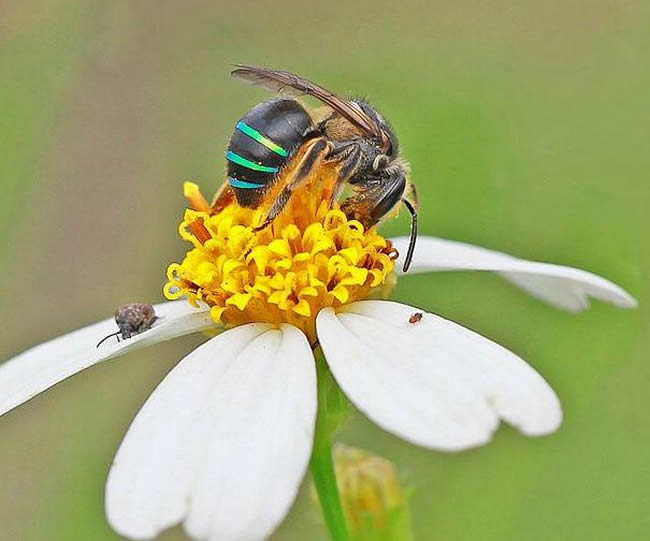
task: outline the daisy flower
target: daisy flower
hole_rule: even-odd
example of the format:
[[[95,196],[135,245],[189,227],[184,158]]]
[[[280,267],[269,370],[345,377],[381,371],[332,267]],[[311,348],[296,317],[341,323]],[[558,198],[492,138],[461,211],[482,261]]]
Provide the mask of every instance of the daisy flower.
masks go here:
[[[209,330],[214,335],[180,361],[153,392],[129,427],[111,467],[106,487],[106,515],[114,530],[131,539],[148,539],[179,522],[195,540],[244,540],[268,537],[289,510],[312,456],[322,372],[315,363],[314,350],[320,347],[332,375],[350,402],[381,427],[412,443],[434,450],[457,451],[487,444],[502,420],[530,437],[552,433],[561,423],[562,413],[557,395],[537,372],[514,353],[457,324],[413,306],[385,300],[400,269],[398,253],[405,253],[405,239],[388,240],[325,203],[326,179],[295,192],[286,209],[271,226],[257,232],[250,226],[262,222],[261,212],[231,204],[215,215],[194,184],[185,183],[185,195],[191,204],[179,228],[180,236],[192,245],[182,261],[169,266],[164,294],[170,301],[154,306],[158,318],[150,329],[118,343],[109,339],[97,348],[97,341],[114,330],[114,320],[104,320],[37,346],[0,365],[0,415],[60,381],[96,363],[178,336]],[[435,238],[419,237],[411,273],[458,270],[493,271],[542,300],[568,310],[585,310],[590,296],[626,308],[636,306],[633,298],[618,286],[591,273],[567,267],[527,261],[493,251]]]

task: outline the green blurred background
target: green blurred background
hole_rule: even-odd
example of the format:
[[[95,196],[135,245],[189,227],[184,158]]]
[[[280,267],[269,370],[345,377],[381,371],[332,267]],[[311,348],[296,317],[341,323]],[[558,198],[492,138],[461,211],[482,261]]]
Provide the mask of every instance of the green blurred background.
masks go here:
[[[601,303],[579,316],[553,310],[491,275],[467,273],[409,277],[400,282],[395,297],[457,320],[518,352],[548,379],[562,399],[566,418],[559,433],[534,441],[502,427],[491,446],[456,455],[429,452],[399,441],[357,415],[344,429],[341,439],[391,458],[415,490],[412,500],[415,530],[421,540],[502,540],[647,539],[650,531],[650,422],[648,311],[650,123],[650,5],[646,0],[401,2],[198,2],[33,0],[29,2],[0,2],[0,180],[0,225],[5,239],[0,256],[0,358],[7,358],[40,341],[112,314],[116,306],[138,300],[160,300],[166,265],[184,252],[175,230],[184,208],[181,181],[192,178],[211,194],[223,177],[223,152],[235,121],[266,94],[228,78],[229,66],[236,61],[293,70],[338,91],[366,95],[393,121],[421,194],[421,232],[478,244],[535,259],[578,266],[611,278],[640,299],[641,309],[626,312]],[[154,386],[198,338],[187,338],[97,366],[65,382],[0,419],[0,540],[117,540],[103,519],[103,485],[112,457],[129,422]],[[274,540],[318,539],[325,535],[305,489]],[[408,231],[404,216],[385,227],[390,235]],[[180,527],[162,535],[165,540],[184,539]]]

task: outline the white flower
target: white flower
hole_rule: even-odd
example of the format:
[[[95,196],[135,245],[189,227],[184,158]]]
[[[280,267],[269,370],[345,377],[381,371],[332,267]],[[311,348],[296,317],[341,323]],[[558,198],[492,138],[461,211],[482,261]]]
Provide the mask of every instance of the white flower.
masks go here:
[[[182,521],[188,534],[197,539],[259,539],[269,535],[289,510],[309,461],[316,413],[316,376],[312,350],[306,335],[293,324],[248,323],[225,331],[201,345],[178,364],[151,395],[128,429],[111,469],[106,488],[106,510],[109,522],[119,533],[134,539],[147,539]],[[457,451],[487,443],[502,419],[530,437],[548,434],[559,426],[562,414],[558,398],[541,376],[516,355],[489,340],[437,315],[425,313],[419,321],[411,316],[420,309],[390,301],[362,300],[337,308],[323,307],[316,317],[316,333],[332,374],[351,401],[379,426],[407,440],[430,449]],[[194,308],[181,300],[155,306],[159,319],[151,329],[118,344],[108,342],[96,349],[97,340],[115,329],[111,318],[41,344],[0,365],[0,415],[8,411],[58,382],[94,364],[157,342],[216,326],[208,308]],[[420,237],[411,272],[457,270],[495,271],[533,295],[563,309],[576,310],[587,308],[589,296],[623,307],[635,307],[636,301],[620,287],[598,276],[577,269],[522,260],[500,253],[440,239]],[[397,249],[405,240],[395,239]]]

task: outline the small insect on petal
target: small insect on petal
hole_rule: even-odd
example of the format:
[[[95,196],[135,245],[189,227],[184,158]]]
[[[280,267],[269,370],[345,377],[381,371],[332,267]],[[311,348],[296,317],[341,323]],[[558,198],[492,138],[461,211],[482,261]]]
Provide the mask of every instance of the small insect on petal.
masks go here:
[[[423,314],[422,312],[414,312],[409,318],[409,320],[408,320],[410,324],[416,324],[420,322],[422,320]]]
[[[115,320],[119,330],[103,338],[97,345],[98,348],[106,339],[114,336],[118,337],[118,342],[120,334],[123,340],[130,338],[134,335],[139,334],[151,328],[154,322],[158,319],[152,304],[140,303],[133,303],[118,308],[115,313]]]

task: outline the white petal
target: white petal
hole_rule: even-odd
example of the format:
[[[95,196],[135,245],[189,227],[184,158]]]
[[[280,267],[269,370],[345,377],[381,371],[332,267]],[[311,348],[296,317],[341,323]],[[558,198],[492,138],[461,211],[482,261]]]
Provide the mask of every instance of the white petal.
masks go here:
[[[236,327],[203,344],[176,366],[153,393],[133,421],[116,456],[106,487],[106,507],[108,520],[119,533],[135,539],[150,538],[184,519],[187,532],[194,538],[204,540],[257,540],[268,536],[288,511],[307,466],[311,450],[316,410],[316,377],[312,352],[305,336],[296,327],[284,325],[279,329],[268,324],[257,323]]]
[[[494,271],[532,295],[556,307],[572,311],[580,311],[589,307],[589,296],[608,302],[623,308],[632,308],[637,306],[637,301],[627,292],[612,282],[592,273],[571,267],[530,261],[516,258],[507,254],[463,243],[438,238],[422,236],[418,238],[415,252],[409,274],[422,272],[460,270]],[[401,256],[396,265],[396,270],[401,273],[401,260],[406,252],[408,241],[407,237],[391,239]]]
[[[153,306],[159,318],[151,329],[122,342],[105,341],[98,349],[96,344],[105,336],[118,330],[113,318],[107,319],[48,341],[32,348],[5,362],[0,365],[0,416],[59,382],[101,361],[115,357],[135,349],[214,326],[208,311],[195,309],[185,300],[163,303]]]
[[[409,441],[429,448],[452,451],[485,444],[496,429],[500,418],[532,437],[553,432],[561,424],[561,410],[558,398],[544,379],[519,357],[486,338],[433,314],[425,313],[418,323],[409,323],[411,315],[421,311],[416,308],[389,301],[362,301],[345,306],[336,313],[330,308],[322,310],[317,317],[317,333],[330,369],[344,392],[366,415],[382,427]]]

